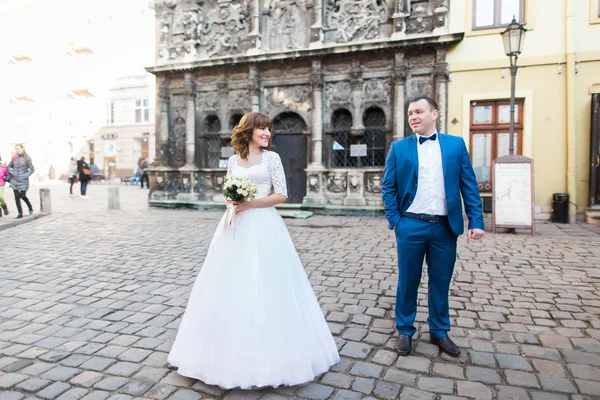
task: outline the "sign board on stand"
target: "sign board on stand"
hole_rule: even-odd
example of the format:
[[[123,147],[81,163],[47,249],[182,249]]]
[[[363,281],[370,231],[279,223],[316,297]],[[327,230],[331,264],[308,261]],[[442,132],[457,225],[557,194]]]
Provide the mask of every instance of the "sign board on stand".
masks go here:
[[[507,155],[493,161],[492,170],[492,232],[496,232],[497,228],[531,229],[531,236],[535,235],[534,188],[534,164],[532,159],[518,155]]]

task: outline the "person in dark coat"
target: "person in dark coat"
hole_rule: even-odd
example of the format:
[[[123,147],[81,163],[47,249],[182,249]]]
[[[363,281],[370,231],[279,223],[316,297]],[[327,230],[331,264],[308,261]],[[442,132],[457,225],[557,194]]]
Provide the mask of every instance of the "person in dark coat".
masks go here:
[[[23,200],[28,207],[30,216],[33,212],[33,208],[26,194],[29,187],[29,178],[35,171],[31,158],[25,151],[24,146],[19,144],[15,146],[16,153],[12,158],[9,164],[10,182],[11,187],[13,188],[15,200],[18,212],[17,219],[22,218],[23,214],[21,200]]]
[[[77,170],[79,174],[80,186],[80,191],[82,199],[88,199],[87,192],[87,187],[89,182],[92,178],[92,173],[91,169],[89,165],[85,160],[83,155],[78,162],[77,160]]]

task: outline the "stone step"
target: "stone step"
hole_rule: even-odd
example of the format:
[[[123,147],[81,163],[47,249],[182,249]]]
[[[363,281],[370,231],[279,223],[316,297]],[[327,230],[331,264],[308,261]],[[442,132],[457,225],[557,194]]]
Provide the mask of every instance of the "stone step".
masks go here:
[[[589,224],[600,224],[600,208],[596,207],[598,206],[587,209],[585,212],[586,222]]]

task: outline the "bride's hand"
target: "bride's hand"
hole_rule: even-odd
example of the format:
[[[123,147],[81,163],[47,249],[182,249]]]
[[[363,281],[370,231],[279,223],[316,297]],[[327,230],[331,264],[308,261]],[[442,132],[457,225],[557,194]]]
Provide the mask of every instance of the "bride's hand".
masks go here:
[[[248,209],[253,208],[253,206],[252,201],[248,202],[242,202],[236,205],[236,214],[238,214]]]

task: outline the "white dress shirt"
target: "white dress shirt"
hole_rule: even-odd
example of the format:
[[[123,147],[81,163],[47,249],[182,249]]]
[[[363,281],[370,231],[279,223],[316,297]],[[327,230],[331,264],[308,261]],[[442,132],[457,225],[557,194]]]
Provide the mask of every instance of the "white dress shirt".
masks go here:
[[[439,215],[448,215],[447,208],[444,181],[441,150],[439,142],[439,133],[435,132],[437,135],[436,140],[428,140],[420,144],[419,141],[420,135],[416,134],[416,143],[419,163],[418,174],[417,191],[414,200],[407,210],[408,212],[420,214]]]

